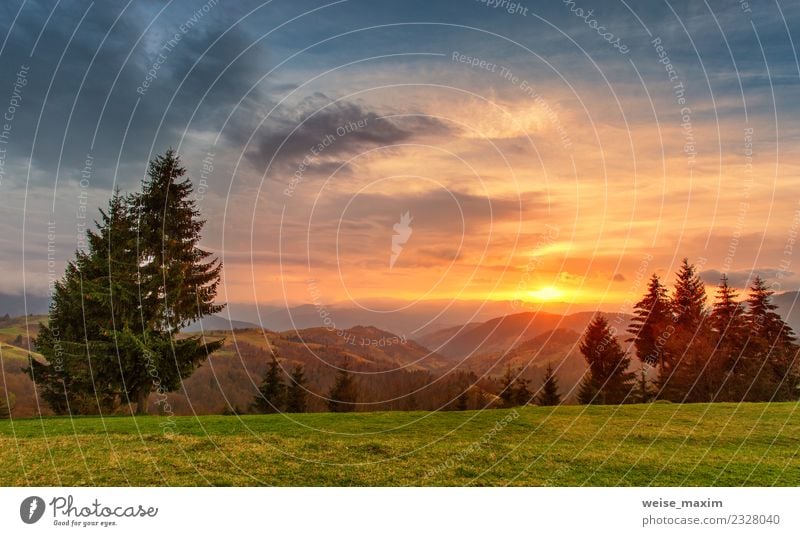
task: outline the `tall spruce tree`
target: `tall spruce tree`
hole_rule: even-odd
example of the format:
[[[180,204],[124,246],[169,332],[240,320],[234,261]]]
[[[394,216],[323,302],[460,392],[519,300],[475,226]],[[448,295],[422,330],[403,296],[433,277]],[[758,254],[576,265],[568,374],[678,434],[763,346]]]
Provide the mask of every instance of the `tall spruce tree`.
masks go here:
[[[558,381],[551,363],[548,363],[543,382],[539,392],[536,397],[536,404],[540,406],[555,406],[561,404],[561,397],[559,390]]]
[[[627,332],[633,336],[627,341],[633,341],[639,360],[644,364],[656,366],[661,362],[665,348],[666,338],[670,333],[669,328],[672,322],[671,306],[667,291],[657,275],[653,274],[649,282],[647,291],[643,298],[634,306],[634,315]]]
[[[712,376],[711,381],[717,394],[712,399],[719,401],[733,401],[740,400],[741,396],[744,376],[743,367],[746,363],[746,359],[742,359],[742,353],[747,341],[747,332],[744,307],[738,302],[738,294],[729,284],[727,276],[723,275],[716,291],[715,298],[709,317],[708,325],[715,346],[706,376]]]
[[[296,366],[291,375],[289,384],[287,388],[286,407],[286,411],[290,413],[303,413],[307,411],[307,400],[306,382],[304,368],[300,365]]]
[[[605,404],[618,404],[628,401],[633,387],[634,374],[628,370],[630,363],[630,358],[621,347],[603,314],[597,314],[589,325],[579,347],[589,367],[579,390],[579,399],[581,403]]]
[[[696,379],[704,368],[713,350],[705,328],[707,319],[705,287],[695,268],[685,257],[676,275],[675,287],[671,299],[671,307],[673,315],[673,324],[667,337],[665,347],[659,367],[658,387],[660,397],[673,401],[687,401]]]
[[[138,405],[138,412],[143,412],[149,395],[153,388],[152,377],[157,376],[161,389],[172,390],[178,388],[182,379],[189,376],[210,353],[221,347],[222,341],[207,342],[202,335],[176,339],[175,335],[183,328],[200,318],[220,311],[224,306],[214,304],[222,267],[222,263],[209,252],[199,247],[204,222],[201,218],[192,195],[192,185],[174,150],[170,150],[151,161],[141,193],[136,196],[134,206],[138,219],[140,267],[139,271],[140,323],[135,332],[123,333],[131,346],[139,349],[140,357],[124,364],[125,378],[136,386],[130,391]]]
[[[741,370],[744,377],[742,399],[750,401],[763,400],[797,400],[800,379],[797,364],[798,348],[793,331],[776,311],[777,307],[772,301],[773,292],[761,277],[756,276],[750,286],[745,317],[749,336],[744,353],[744,363]]]
[[[706,296],[705,287],[697,272],[696,267],[689,263],[688,259],[684,258],[676,276],[675,288],[671,300],[672,310],[675,316],[675,323],[688,329],[695,329],[706,315]]]
[[[282,380],[282,370],[277,359],[273,356],[266,375],[263,380],[259,388],[259,393],[256,397],[253,404],[253,409],[260,413],[270,414],[281,412],[287,399],[287,389]]]

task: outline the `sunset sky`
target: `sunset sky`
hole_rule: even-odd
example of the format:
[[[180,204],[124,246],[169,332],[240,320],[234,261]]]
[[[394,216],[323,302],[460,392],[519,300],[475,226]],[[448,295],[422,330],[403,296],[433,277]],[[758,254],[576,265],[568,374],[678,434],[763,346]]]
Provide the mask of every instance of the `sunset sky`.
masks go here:
[[[71,2],[6,0],[0,4],[0,110],[16,99],[0,159],[0,293],[43,295],[79,243],[82,205],[93,220],[114,187],[137,189],[149,158],[171,146],[177,148],[198,188],[198,203],[207,221],[203,243],[225,260],[224,282],[219,301],[300,304],[318,300],[367,306],[384,297],[403,301],[450,299],[567,302],[585,308],[599,304],[620,304],[641,293],[651,272],[671,278],[683,256],[698,264],[705,279],[714,285],[724,271],[739,288],[758,272],[782,291],[799,289],[800,244],[792,244],[800,226],[800,127],[797,44],[800,40],[800,3],[779,2],[748,8],[735,1],[626,3],[621,1],[521,2],[516,10],[490,1],[188,2]]]

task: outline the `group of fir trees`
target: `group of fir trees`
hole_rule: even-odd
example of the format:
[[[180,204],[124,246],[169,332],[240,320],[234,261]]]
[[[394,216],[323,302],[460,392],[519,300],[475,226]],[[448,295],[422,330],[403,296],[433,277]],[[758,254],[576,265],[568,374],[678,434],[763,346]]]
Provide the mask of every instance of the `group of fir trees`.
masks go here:
[[[503,407],[511,407],[522,406],[534,403],[541,406],[553,406],[561,404],[561,397],[559,390],[558,381],[551,363],[548,363],[544,378],[540,389],[534,393],[529,388],[530,380],[523,378],[521,369],[513,370],[508,366],[504,374],[501,380],[501,390],[499,396],[500,401]]]
[[[643,367],[638,378],[630,370],[630,358],[615,337],[615,333],[601,314],[594,318],[582,340],[581,351],[590,367],[580,388],[579,399],[582,403],[646,402],[655,397],[676,402],[747,401],[774,401],[797,400],[800,387],[800,372],[797,360],[799,349],[792,330],[776,311],[777,307],[772,301],[773,292],[760,277],[756,276],[749,287],[747,298],[742,302],[723,274],[712,304],[708,306],[705,287],[694,267],[685,258],[676,276],[675,286],[671,295],[656,274],[651,277],[646,294],[635,306],[634,317],[628,329],[635,352]],[[645,370],[653,371],[651,381]]]
[[[54,284],[48,324],[42,324],[33,345],[46,361],[31,360],[27,372],[34,382],[38,393],[56,413],[82,414],[114,411],[124,404],[134,404],[138,413],[146,412],[150,393],[174,391],[223,341],[207,341],[201,336],[177,336],[182,328],[201,317],[222,310],[214,301],[220,280],[221,262],[199,246],[203,222],[192,198],[192,184],[174,151],[170,150],[151,161],[140,192],[126,195],[115,192],[94,230],[87,231],[87,248],[76,252],[74,260],[68,263],[63,277]]]
[[[257,413],[277,413],[281,412],[300,413],[307,411],[307,390],[305,373],[302,366],[297,366],[288,377],[288,382],[284,383],[284,373],[277,359],[273,356],[271,363],[259,388],[259,392],[250,408]],[[358,402],[358,384],[352,373],[348,369],[349,362],[345,362],[337,371],[334,382],[327,396],[327,407],[330,412],[351,412],[355,410]]]
[[[307,412],[307,404],[306,399],[307,391],[304,367],[298,365],[288,377],[288,384],[283,381],[284,372],[274,355],[265,376],[259,388],[259,392],[252,405],[252,409],[258,413],[276,413],[280,412],[297,413]]]

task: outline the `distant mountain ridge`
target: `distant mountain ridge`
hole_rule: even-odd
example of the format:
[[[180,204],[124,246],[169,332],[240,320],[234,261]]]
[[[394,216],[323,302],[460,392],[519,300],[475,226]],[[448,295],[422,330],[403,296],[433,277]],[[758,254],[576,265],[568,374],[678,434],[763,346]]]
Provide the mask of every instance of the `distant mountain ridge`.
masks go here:
[[[209,315],[189,325],[184,331],[189,332],[217,331],[228,330],[257,329],[261,329],[261,326],[253,323],[242,321],[229,319],[218,315]]]
[[[469,324],[459,329],[452,328],[428,334],[416,339],[424,346],[449,358],[462,359],[471,356],[511,349],[524,342],[546,332],[561,329],[582,333],[588,325],[597,312],[582,312],[566,315],[538,312],[526,312],[495,318],[477,325]],[[601,313],[606,315],[619,332],[626,331],[632,315]]]
[[[11,317],[20,317],[26,315],[36,315],[47,314],[49,309],[50,298],[46,296],[41,296],[29,294],[25,295],[17,295],[0,293],[0,316],[7,314]]]

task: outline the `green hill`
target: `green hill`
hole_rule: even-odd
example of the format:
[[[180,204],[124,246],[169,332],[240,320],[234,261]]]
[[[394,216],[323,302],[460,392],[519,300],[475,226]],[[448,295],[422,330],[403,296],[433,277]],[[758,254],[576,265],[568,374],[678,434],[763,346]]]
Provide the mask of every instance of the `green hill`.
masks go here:
[[[55,418],[0,421],[0,486],[145,485],[244,485],[319,486],[450,485],[610,486],[614,485],[709,486],[771,485],[794,486],[800,483],[798,403],[685,405],[656,403],[648,405],[541,408],[471,412],[411,412],[295,415],[114,418]]]

